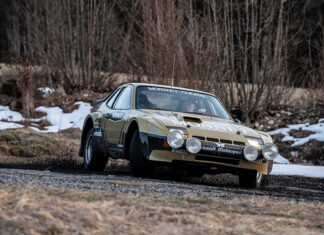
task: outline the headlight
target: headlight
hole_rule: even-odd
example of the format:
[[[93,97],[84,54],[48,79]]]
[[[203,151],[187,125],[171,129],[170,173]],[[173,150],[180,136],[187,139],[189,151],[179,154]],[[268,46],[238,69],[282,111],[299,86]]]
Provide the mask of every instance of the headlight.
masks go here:
[[[256,147],[251,145],[247,146],[244,149],[243,153],[245,158],[249,161],[253,161],[257,159],[258,155],[258,151]]]
[[[271,143],[267,143],[263,146],[262,151],[262,153],[263,157],[267,159],[268,160],[273,160],[277,157],[278,153],[278,149],[277,146]]]
[[[257,149],[261,149],[261,148],[263,144],[263,143],[262,139],[254,137],[250,137],[246,136],[245,137],[247,140],[249,145],[251,145],[257,148]]]
[[[169,145],[173,148],[180,148],[184,143],[184,139],[183,134],[178,131],[172,131],[168,133],[167,137],[167,141]]]
[[[190,138],[189,138],[186,143],[186,148],[188,151],[189,152],[194,154],[198,153],[201,149],[201,143],[199,139],[194,137]]]

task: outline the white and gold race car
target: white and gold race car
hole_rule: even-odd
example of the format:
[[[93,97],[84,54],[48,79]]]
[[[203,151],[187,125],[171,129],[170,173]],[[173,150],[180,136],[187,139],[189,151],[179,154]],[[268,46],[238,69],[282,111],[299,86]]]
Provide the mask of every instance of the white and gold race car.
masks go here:
[[[129,83],[121,86],[104,98],[98,101],[96,106],[85,120],[82,135],[79,155],[84,157],[84,166],[87,170],[96,171],[101,171],[105,169],[108,158],[121,158],[129,160],[133,175],[142,177],[146,176],[152,165],[156,167],[160,164],[168,164],[193,176],[201,176],[206,173],[210,174],[227,172],[239,175],[239,182],[241,187],[254,188],[260,188],[264,179],[264,175],[271,173],[273,161],[279,153],[269,134],[246,127],[240,124],[238,120],[234,120],[215,96],[204,92],[176,87],[137,83]]]

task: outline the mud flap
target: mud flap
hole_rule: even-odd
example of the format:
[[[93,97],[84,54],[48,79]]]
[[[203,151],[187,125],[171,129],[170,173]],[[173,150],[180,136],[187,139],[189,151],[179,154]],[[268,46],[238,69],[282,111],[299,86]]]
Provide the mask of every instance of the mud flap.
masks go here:
[[[149,145],[148,135],[147,133],[139,132],[140,139],[141,143],[141,148],[140,148],[144,157],[147,159],[149,159],[150,154],[150,150]]]

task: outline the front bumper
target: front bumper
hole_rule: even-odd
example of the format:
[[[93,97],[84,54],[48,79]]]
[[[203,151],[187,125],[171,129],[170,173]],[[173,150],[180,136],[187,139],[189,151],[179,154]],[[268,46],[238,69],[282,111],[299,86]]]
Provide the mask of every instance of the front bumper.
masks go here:
[[[192,154],[188,153],[185,147],[178,149],[173,149],[170,147],[164,147],[162,142],[166,140],[166,137],[156,136],[148,134],[141,133],[141,138],[145,138],[147,146],[146,155],[150,161],[173,163],[178,162],[194,164],[197,163],[197,165],[205,164],[210,166],[221,167],[239,169],[243,169],[256,170],[260,173],[265,174],[269,174],[268,162],[262,159],[261,151],[259,156],[255,162],[251,162],[244,159],[243,152],[244,146],[239,146],[223,144],[208,142],[202,142],[202,148],[200,152],[196,154]]]

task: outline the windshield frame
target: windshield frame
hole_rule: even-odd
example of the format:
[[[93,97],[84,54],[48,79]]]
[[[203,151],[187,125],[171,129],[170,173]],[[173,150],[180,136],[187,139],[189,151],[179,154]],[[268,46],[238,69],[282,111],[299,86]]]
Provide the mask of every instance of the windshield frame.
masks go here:
[[[194,90],[186,89],[172,87],[168,87],[149,85],[140,85],[136,87],[136,88],[134,100],[134,109],[139,110],[143,109],[152,110],[158,110],[171,112],[178,113],[186,113],[190,114],[206,116],[211,117],[219,118],[233,121],[233,118],[224,106],[223,104],[216,96],[209,93],[202,92]],[[166,109],[156,108],[138,108],[137,105],[137,98],[138,88],[142,88],[140,87],[149,87],[167,89],[171,89],[175,90],[186,91],[201,94],[205,96],[209,96],[215,98],[217,101],[221,106],[228,116],[228,118],[225,118],[214,115],[210,115],[202,113],[194,112],[187,112],[175,111]]]

